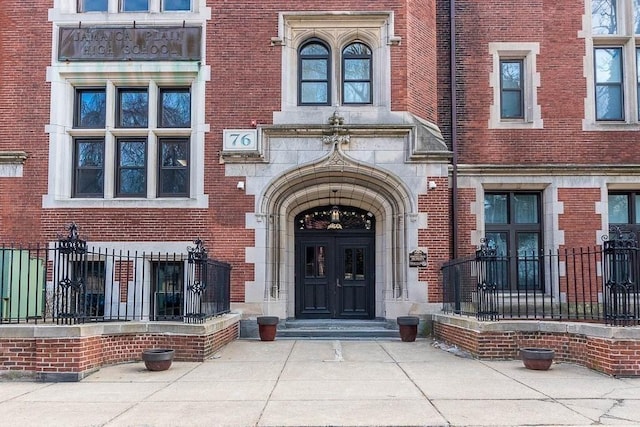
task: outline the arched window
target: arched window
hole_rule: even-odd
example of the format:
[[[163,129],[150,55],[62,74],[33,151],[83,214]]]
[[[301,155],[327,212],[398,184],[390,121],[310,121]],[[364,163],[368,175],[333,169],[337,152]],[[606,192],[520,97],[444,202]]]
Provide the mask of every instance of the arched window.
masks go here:
[[[372,103],[372,53],[370,48],[364,44],[359,42],[354,42],[345,47],[342,52],[342,104],[368,104]]]
[[[299,76],[298,101],[300,105],[330,105],[330,51],[327,45],[320,41],[314,39],[302,45],[299,51],[299,65],[298,63]]]

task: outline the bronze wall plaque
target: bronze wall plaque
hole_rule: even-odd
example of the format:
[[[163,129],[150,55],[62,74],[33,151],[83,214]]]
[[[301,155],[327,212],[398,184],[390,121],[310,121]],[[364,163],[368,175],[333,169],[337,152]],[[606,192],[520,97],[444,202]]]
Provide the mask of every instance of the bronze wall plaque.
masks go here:
[[[165,61],[197,61],[201,59],[201,43],[202,27],[147,27],[143,28],[105,27],[88,27],[86,28],[60,28],[59,35],[59,61]]]
[[[415,250],[409,253],[409,267],[426,267],[427,265],[427,255],[424,251],[420,250]]]

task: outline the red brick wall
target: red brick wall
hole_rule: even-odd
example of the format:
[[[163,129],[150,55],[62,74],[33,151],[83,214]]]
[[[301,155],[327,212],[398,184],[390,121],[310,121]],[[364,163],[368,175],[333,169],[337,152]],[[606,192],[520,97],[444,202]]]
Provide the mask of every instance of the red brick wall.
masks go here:
[[[36,343],[34,339],[20,338],[14,338],[10,339],[0,339],[0,369],[5,370],[28,371],[35,371],[36,363]]]
[[[39,241],[41,227],[40,216],[42,196],[46,192],[47,182],[48,137],[44,131],[49,119],[50,85],[46,81],[46,69],[50,62],[52,25],[48,20],[48,8],[52,5],[52,1],[30,0],[3,0],[0,15],[0,98],[0,151],[26,151],[29,157],[24,165],[24,178],[5,177],[0,179],[0,242],[26,240],[30,242]]]
[[[601,214],[596,213],[596,203],[601,201],[601,188],[558,188],[558,201],[563,203],[563,213],[558,216],[558,225],[561,230],[564,230],[564,247],[569,248],[582,248],[593,247],[601,242],[597,241],[596,230],[602,229]]]
[[[105,365],[140,360],[143,349],[150,348],[171,348],[175,350],[175,361],[202,361],[239,336],[239,322],[207,335],[152,334],[140,333],[108,335],[85,337],[19,339],[15,338],[0,338],[0,370],[23,371],[38,373],[71,373],[82,374]]]
[[[457,0],[457,66],[459,79],[458,96],[460,105],[458,109],[460,156],[460,163],[483,164],[592,164],[609,163],[609,159],[615,159],[615,163],[638,163],[638,152],[635,148],[636,132],[583,132],[582,127],[587,86],[584,71],[585,39],[580,36],[585,9],[584,0],[540,0],[534,1],[506,0],[498,2],[485,2],[473,0]],[[489,75],[492,71],[492,59],[488,48],[489,42],[538,42],[541,50],[537,58],[537,70],[540,74],[541,84],[537,91],[545,129],[519,130],[488,130],[489,109],[493,99],[493,89],[489,85]],[[445,58],[449,51],[441,51],[440,56]]]
[[[450,259],[450,190],[448,184],[448,177],[429,177],[428,181],[436,182],[437,187],[418,197],[418,213],[427,213],[427,228],[418,231],[418,246],[428,248],[428,263],[426,268],[419,268],[418,277],[419,281],[428,283],[428,301],[433,303],[442,301],[442,291],[440,270],[442,263]]]
[[[436,6],[434,0],[407,0],[407,33],[403,42],[406,46],[407,90],[407,110],[434,123],[438,122],[437,110],[438,106],[438,85],[437,74],[438,54],[436,44]],[[396,74],[392,73],[392,79],[396,80]]]
[[[515,359],[519,357],[518,349],[528,347],[552,348],[555,353],[554,361],[560,361],[576,363],[610,375],[621,376],[640,376],[640,340],[632,340],[608,339],[575,334],[558,332],[522,331],[510,331],[490,332],[473,330],[439,322],[434,322],[434,337],[445,342],[455,345],[481,359]]]
[[[474,254],[477,249],[477,247],[471,244],[471,232],[477,230],[477,221],[476,214],[471,212],[471,204],[476,202],[476,188],[460,188],[458,191],[457,213],[458,217],[458,257],[463,257],[469,255]]]
[[[244,301],[244,282],[255,280],[254,265],[245,263],[245,248],[255,245],[254,231],[245,229],[245,213],[254,210],[254,196],[241,194],[236,188],[237,177],[225,177],[225,166],[219,162],[223,128],[248,127],[253,119],[260,124],[271,124],[273,112],[280,110],[281,47],[270,47],[270,39],[277,35],[278,12],[300,10],[395,11],[395,33],[403,39],[403,44],[391,48],[393,110],[409,110],[436,120],[436,85],[430,71],[436,61],[434,48],[427,53],[411,44],[427,41],[434,30],[434,7],[431,0],[387,0],[374,3],[362,0],[331,0],[312,3],[287,0],[257,1],[209,1],[213,19],[206,25],[207,64],[211,66],[211,82],[207,83],[205,121],[211,127],[205,138],[205,164],[204,191],[211,198],[208,209],[42,209],[42,196],[47,193],[48,136],[44,131],[50,115],[50,86],[46,81],[45,71],[50,64],[52,26],[47,15],[53,1],[6,0],[0,12],[0,32],[3,78],[0,84],[0,112],[5,119],[1,124],[0,150],[25,150],[29,155],[22,178],[0,178],[0,241],[30,242],[54,241],[67,223],[74,222],[79,225],[82,237],[90,241],[181,241],[199,238],[205,242],[211,257],[229,262],[233,267],[231,274],[231,301]],[[420,61],[408,79],[407,61]],[[410,24],[413,34],[408,34],[407,11],[412,13]]]

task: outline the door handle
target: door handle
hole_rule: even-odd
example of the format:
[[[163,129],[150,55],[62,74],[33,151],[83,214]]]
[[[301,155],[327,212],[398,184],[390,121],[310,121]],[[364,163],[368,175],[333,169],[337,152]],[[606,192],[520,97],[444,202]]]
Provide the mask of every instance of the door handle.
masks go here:
[[[339,279],[337,277],[336,282],[336,287],[341,288],[342,286]]]

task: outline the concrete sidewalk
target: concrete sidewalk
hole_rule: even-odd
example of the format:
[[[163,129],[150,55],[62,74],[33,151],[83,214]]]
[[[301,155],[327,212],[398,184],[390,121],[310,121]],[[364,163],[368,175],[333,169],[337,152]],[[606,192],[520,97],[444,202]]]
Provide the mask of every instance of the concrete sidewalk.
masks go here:
[[[485,362],[462,357],[436,347],[429,338],[410,343],[393,340],[365,341],[344,341],[278,340],[271,342],[239,340],[228,345],[211,359],[202,363],[175,362],[167,372],[148,372],[142,363],[123,364],[104,368],[78,383],[0,382],[0,419],[3,426],[377,426],[505,426],[526,425],[547,426],[570,425],[640,425],[640,379],[615,379],[572,364],[554,364],[549,371],[526,370],[520,361]]]

